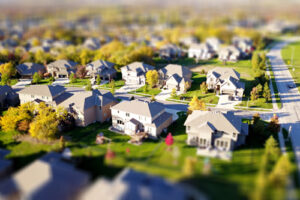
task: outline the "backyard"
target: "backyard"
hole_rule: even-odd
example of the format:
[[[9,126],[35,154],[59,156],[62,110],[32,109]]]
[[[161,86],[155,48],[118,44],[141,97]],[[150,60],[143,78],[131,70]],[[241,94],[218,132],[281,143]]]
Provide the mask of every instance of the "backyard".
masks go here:
[[[114,133],[108,130],[109,124],[101,124],[97,123],[84,128],[77,128],[64,134],[67,141],[66,146],[70,148],[79,168],[88,171],[92,176],[92,180],[101,176],[112,177],[118,173],[123,168],[128,166],[140,171],[162,176],[170,180],[193,184],[195,186],[206,194],[212,199],[219,199],[225,196],[229,199],[249,199],[255,185],[256,177],[264,150],[263,144],[259,144],[253,135],[249,135],[247,141],[248,145],[234,151],[232,161],[224,161],[217,159],[209,159],[202,157],[196,157],[196,148],[185,145],[187,137],[183,124],[186,118],[185,114],[181,113],[179,119],[168,128],[168,132],[172,133],[174,139],[173,150],[169,150],[165,144],[163,139],[155,141],[149,140],[145,141],[142,145],[136,146],[128,143],[129,137],[125,135]],[[17,170],[47,152],[59,150],[59,142],[56,141],[51,144],[47,144],[23,141],[17,142],[13,139],[14,134],[1,132],[0,137],[1,148],[5,148],[12,151],[7,158],[12,159],[17,163]],[[182,172],[186,156],[196,159],[194,175],[191,178]],[[108,144],[97,145],[95,142],[96,135],[102,132],[107,137],[113,141]],[[110,160],[105,159],[105,155],[108,149],[116,153],[114,158]],[[211,173],[203,175],[203,168],[208,162],[211,166]],[[178,150],[178,157],[174,156],[174,149]],[[215,190],[222,191],[216,193]]]

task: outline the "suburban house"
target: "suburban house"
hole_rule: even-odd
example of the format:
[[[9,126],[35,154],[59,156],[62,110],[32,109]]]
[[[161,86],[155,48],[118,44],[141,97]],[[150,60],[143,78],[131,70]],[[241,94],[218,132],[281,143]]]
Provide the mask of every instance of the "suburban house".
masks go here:
[[[47,70],[53,77],[60,78],[68,78],[71,73],[76,73],[77,66],[78,64],[72,61],[62,60],[58,60],[48,64],[47,66]]]
[[[212,48],[208,43],[202,43],[198,44],[193,44],[189,47],[188,52],[188,57],[191,58],[195,58],[197,60],[207,60],[211,59],[215,56],[215,52]]]
[[[42,101],[48,104],[55,105],[55,102],[56,98],[57,98],[65,92],[66,88],[62,87],[64,86],[55,85],[57,86],[49,85],[31,85],[27,87],[26,87],[22,90],[18,92],[21,104],[28,102],[38,102]]]
[[[232,151],[236,147],[244,144],[246,137],[248,134],[248,124],[242,122],[240,117],[235,116],[233,112],[229,112],[225,113],[218,111],[200,111],[196,110],[189,115],[184,124],[186,128],[186,132],[188,136],[187,143],[188,145],[200,147],[198,148],[203,149],[216,149],[222,151]]]
[[[179,39],[179,43],[182,45],[183,45],[187,47],[189,47],[193,44],[198,43],[198,39],[196,37],[192,36],[187,36],[189,37],[183,37]]]
[[[136,100],[130,101],[123,101],[115,106],[111,107],[112,117],[112,128],[118,130],[116,131],[122,132],[128,135],[132,135],[140,132],[144,132],[148,133],[151,138],[158,138],[162,131],[164,131],[172,122],[172,114],[167,112],[162,104],[155,102],[151,102]]]
[[[95,50],[100,49],[101,45],[100,40],[97,38],[88,38],[84,41],[83,46],[84,47],[91,50]]]
[[[44,102],[48,105],[57,106],[61,106],[65,108],[74,116],[75,120],[77,126],[86,126],[92,123],[97,122],[103,122],[108,120],[111,118],[111,114],[110,107],[116,104],[118,102],[110,92],[100,92],[99,90],[76,92],[65,92],[66,88],[62,86],[40,85],[32,85],[27,87],[19,92],[20,99],[21,103],[32,102],[39,103]]]
[[[186,67],[180,65],[174,64],[168,64],[167,66],[159,70],[160,84],[161,85],[163,85],[166,89],[170,89],[176,88],[177,91],[184,91],[185,84],[187,81],[191,87],[191,85],[192,79],[191,81],[192,76],[192,72]]]
[[[215,53],[219,51],[220,48],[223,43],[221,40],[215,37],[210,37],[206,39],[205,42],[205,43],[209,45],[213,52],[214,51]]]
[[[178,185],[174,183],[169,182],[161,177],[151,175],[140,172],[134,170],[129,168],[125,168],[112,180],[101,178],[95,181],[86,191],[82,193],[79,199],[84,200],[96,200],[100,199],[111,200],[127,200],[136,199],[159,200],[170,199],[175,200],[179,200],[194,199],[193,196],[186,191]]]
[[[124,81],[125,79],[126,84],[137,84],[144,85],[146,82],[146,74],[149,70],[153,70],[156,68],[152,66],[144,63],[142,62],[134,62],[121,68],[122,78]]]
[[[236,47],[242,52],[242,56],[245,57],[249,56],[253,50],[253,43],[251,39],[249,38],[241,37],[237,37],[237,36],[232,38],[232,44]]]
[[[81,193],[86,186],[88,185],[90,177],[86,172],[76,169],[73,164],[64,160],[63,159],[61,154],[55,152],[51,152],[40,158],[41,159],[36,160],[20,170],[16,172],[11,176],[0,181],[0,199],[26,199],[37,200],[42,199],[46,200],[57,199],[75,199],[79,193]]]
[[[244,89],[245,86],[243,82],[240,82],[240,75],[238,72],[231,68],[221,67],[217,67],[213,69],[209,71],[208,71],[206,80],[207,86],[209,90],[214,90],[220,94],[226,94],[235,97],[239,97],[240,99],[243,95]]]
[[[10,106],[14,106],[18,105],[20,101],[19,100],[19,95],[15,92],[13,90],[10,86],[6,85],[2,85],[4,86],[0,86],[0,109],[4,109]]]
[[[21,77],[22,78],[32,78],[34,74],[35,73],[39,72],[43,74],[46,73],[46,69],[44,65],[39,64],[35,63],[31,63],[27,62],[26,63],[20,64],[17,66],[16,67],[17,72]]]
[[[241,57],[241,51],[236,47],[232,45],[230,46],[228,46],[220,49],[218,53],[218,59],[225,62],[228,61],[233,62],[237,62]]]
[[[119,102],[115,98],[110,92],[101,92],[98,90],[91,91],[87,91],[77,92],[68,97],[66,100],[62,100],[58,105],[66,108],[69,113],[73,114],[77,126],[86,126],[93,123],[98,122],[104,122],[110,120],[111,116],[111,112],[110,108]],[[68,96],[68,93],[64,95]]]
[[[182,56],[182,50],[177,45],[173,44],[168,44],[164,45],[160,48],[159,53],[160,58],[166,59],[169,60],[179,58]]]
[[[95,76],[100,75],[101,80],[110,80],[116,77],[116,73],[117,73],[113,66],[116,64],[106,61],[100,60],[96,60],[86,65],[87,75],[88,76],[93,77],[97,77]]]

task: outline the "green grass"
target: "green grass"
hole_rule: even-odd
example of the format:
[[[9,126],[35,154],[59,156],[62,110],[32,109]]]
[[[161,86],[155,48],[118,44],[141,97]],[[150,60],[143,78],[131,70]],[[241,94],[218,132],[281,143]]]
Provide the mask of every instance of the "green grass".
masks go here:
[[[125,85],[125,81],[123,80],[118,80],[116,81],[115,82],[115,89],[118,89]],[[100,85],[99,88],[104,89],[111,89],[110,85],[108,84],[110,83],[105,83],[107,84]]]
[[[18,79],[10,79],[10,84],[11,86],[16,84],[18,81]]]
[[[74,83],[69,83],[64,85],[64,86],[69,87],[82,87],[87,85],[90,81],[90,80],[89,78],[85,78],[83,79],[76,79],[76,82]]]
[[[135,94],[139,95],[139,93],[143,95],[148,96],[148,95],[150,96],[154,95],[155,96],[161,92],[161,89],[157,88],[152,88],[146,85],[143,86],[134,91],[128,93],[133,94]],[[148,88],[147,92],[144,92],[144,88],[147,87],[148,87]]]
[[[292,76],[299,91],[300,91],[300,42],[294,42],[296,43],[292,43],[284,47],[281,51],[282,58],[287,65]],[[293,61],[291,60],[293,51],[294,51],[294,57]],[[293,72],[293,67],[296,70],[294,71]]]
[[[274,74],[271,67],[268,67],[271,69],[269,69],[271,81],[272,83],[273,89],[275,96],[276,102],[279,109],[280,109],[282,105],[281,102],[279,95],[279,94],[276,82],[274,75]]]
[[[183,98],[189,101],[193,96],[197,96],[198,98],[203,100],[205,103],[216,104],[218,103],[219,97],[216,96],[215,93],[211,92],[209,92],[206,94],[202,94],[200,90],[200,84],[205,81],[206,81],[206,75],[198,73],[193,73],[192,80],[193,81],[191,87],[187,92],[187,93],[181,95]],[[170,98],[172,101],[172,99],[179,100],[180,98],[181,97],[176,97],[174,98]]]
[[[245,83],[245,87],[244,96],[240,105],[241,106],[247,106],[247,102],[250,97],[250,93],[253,87],[257,86],[257,80],[255,80],[254,73],[253,75],[251,64],[251,60],[241,60],[235,63],[231,62],[224,63],[220,61],[217,59],[213,59],[211,60],[205,61],[201,61],[197,64],[199,64],[207,71],[217,66],[229,67],[234,69],[238,72],[240,73],[241,77],[240,76],[240,81]],[[256,108],[264,108],[269,109],[273,108],[271,100],[270,102],[265,102],[264,103],[263,98],[259,98],[259,100],[251,104],[249,101],[248,105],[249,107]]]
[[[44,78],[46,79],[42,79],[41,82],[40,80],[38,84],[41,85],[50,85],[54,82],[50,81],[50,78]]]

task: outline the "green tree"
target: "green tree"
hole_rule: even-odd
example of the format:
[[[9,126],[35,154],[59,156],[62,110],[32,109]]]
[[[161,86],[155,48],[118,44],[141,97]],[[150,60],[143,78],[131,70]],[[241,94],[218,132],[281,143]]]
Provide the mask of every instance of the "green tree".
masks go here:
[[[259,69],[264,70],[266,70],[266,54],[265,53],[261,53],[260,56],[260,58]]]
[[[184,92],[185,94],[190,87],[191,87],[191,85],[187,80],[184,85]]]
[[[146,94],[149,90],[148,89],[148,84],[145,84],[143,88],[143,92]]]
[[[280,130],[280,126],[278,116],[275,114],[274,114],[270,121],[268,128],[271,132],[276,133],[278,133]]]
[[[71,73],[69,79],[71,84],[76,83],[76,78],[74,73]]]
[[[208,91],[208,90],[206,82],[202,82],[200,86],[200,90],[202,94],[206,94]]]
[[[14,66],[11,62],[9,62],[7,63],[1,64],[0,67],[0,72],[2,76],[3,76],[3,75],[8,77],[9,79],[12,75],[13,77],[16,73],[16,70]]]
[[[260,59],[260,57],[258,53],[256,52],[254,52],[252,56],[251,62],[252,66],[252,70],[257,71],[255,70],[259,69]]]
[[[261,91],[262,93],[263,88],[261,84],[259,84],[256,86],[258,97],[262,96],[261,95]]]
[[[99,73],[96,78],[96,84],[99,85],[101,84],[101,79]]]
[[[277,141],[276,141],[272,135],[271,135],[267,141],[266,140],[265,146],[265,150],[264,154],[266,155],[268,161],[274,162],[279,158],[280,154],[280,149],[279,149]]]
[[[36,71],[33,76],[32,82],[33,84],[37,84],[41,81],[41,77],[40,76]]]
[[[256,87],[253,87],[251,92],[250,93],[250,97],[251,101],[253,101],[257,100],[258,96],[257,89]]]
[[[173,98],[176,98],[177,96],[176,88],[173,88],[171,92],[171,95],[169,95]]]
[[[270,174],[269,179],[271,184],[276,187],[281,188],[286,186],[288,177],[292,170],[292,166],[288,157],[288,155],[282,155],[277,162],[274,168]]]
[[[115,94],[115,81],[113,80],[111,80],[110,84],[109,84],[111,89],[110,90],[111,93],[114,94]]]
[[[270,101],[271,97],[271,92],[269,88],[267,81],[264,86],[263,95],[263,97],[267,100],[265,101]]]
[[[92,86],[90,82],[88,82],[85,88],[86,91],[92,91]]]

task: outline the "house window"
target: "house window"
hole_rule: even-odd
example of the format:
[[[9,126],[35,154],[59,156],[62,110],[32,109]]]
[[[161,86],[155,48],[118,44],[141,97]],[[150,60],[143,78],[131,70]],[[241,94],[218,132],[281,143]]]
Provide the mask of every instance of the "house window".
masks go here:
[[[126,117],[129,117],[131,115],[128,113],[126,113]]]
[[[190,126],[187,126],[187,130],[189,131],[190,130]]]
[[[224,142],[224,147],[227,148],[228,144],[228,142]]]
[[[31,98],[34,98],[34,95],[31,95]]]
[[[220,143],[221,148],[222,146],[223,148],[224,143],[222,140]]]
[[[235,138],[236,137],[236,133],[233,133],[233,137]]]
[[[117,124],[124,125],[124,124],[121,120],[117,120]]]

